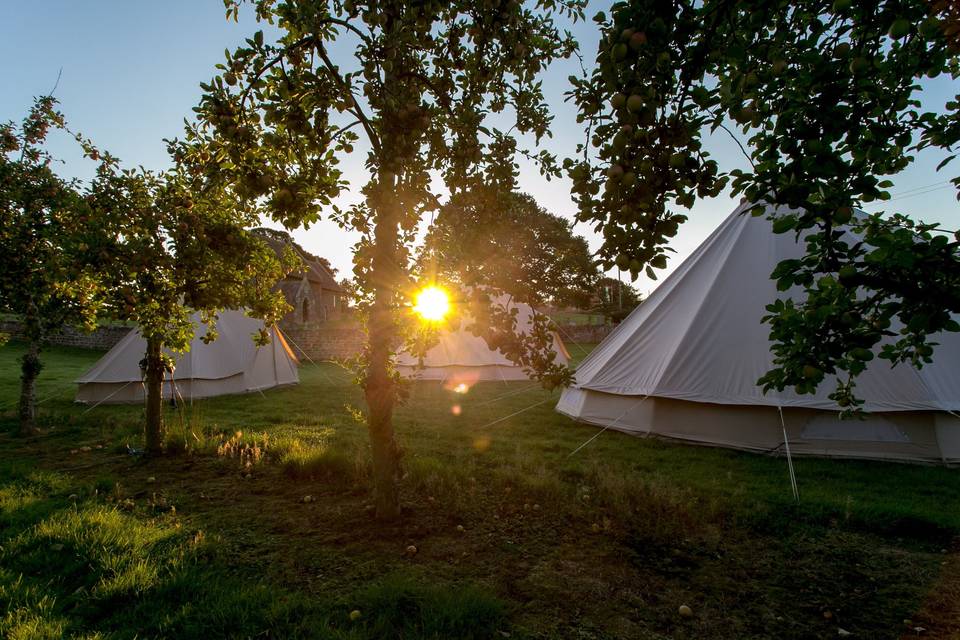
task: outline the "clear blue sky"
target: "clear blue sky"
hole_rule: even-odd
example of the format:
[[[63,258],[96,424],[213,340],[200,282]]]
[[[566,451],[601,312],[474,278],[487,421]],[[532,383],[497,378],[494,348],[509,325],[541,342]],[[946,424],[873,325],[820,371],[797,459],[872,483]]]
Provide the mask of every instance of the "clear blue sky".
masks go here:
[[[233,48],[257,29],[248,6],[238,25],[225,20],[222,0],[102,0],[83,2],[75,0],[6,0],[0,10],[0,57],[7,62],[0,69],[0,120],[20,119],[36,96],[50,91],[62,67],[62,75],[55,94],[71,126],[130,164],[159,169],[169,165],[162,139],[181,135],[184,117],[189,117],[200,96],[199,83],[209,79],[225,48]],[[888,204],[921,219],[940,222],[952,230],[960,226],[960,208],[950,188],[925,192],[920,187],[942,182],[953,175],[933,171],[942,155],[928,154],[896,180],[892,192],[903,196]],[[545,79],[546,94],[556,113],[555,136],[546,146],[560,155],[572,154],[583,133],[570,106],[563,102],[568,76],[580,70],[575,63],[557,64]],[[673,268],[733,209],[733,200],[720,198],[697,204],[673,245],[678,254],[670,261]],[[294,234],[309,250],[329,258],[343,274],[350,274],[352,237],[328,222]],[[566,181],[547,183],[532,167],[523,166],[519,187],[535,196],[547,209],[572,218],[575,211]],[[65,159],[64,174],[84,178],[91,176],[92,168],[67,140],[57,140],[57,153]],[[940,107],[959,90],[955,83],[945,80],[925,84],[923,99],[930,107]],[[729,167],[743,163],[738,149],[723,133],[709,144],[722,166]],[[572,28],[581,43],[585,60],[595,58],[597,35],[590,20]],[[356,186],[362,184],[362,156],[343,167],[357,176]],[[600,243],[586,227],[577,229],[596,247]],[[587,15],[607,6],[610,2],[594,2]],[[647,293],[653,284],[642,280],[638,288]],[[335,53],[351,55],[348,48]]]

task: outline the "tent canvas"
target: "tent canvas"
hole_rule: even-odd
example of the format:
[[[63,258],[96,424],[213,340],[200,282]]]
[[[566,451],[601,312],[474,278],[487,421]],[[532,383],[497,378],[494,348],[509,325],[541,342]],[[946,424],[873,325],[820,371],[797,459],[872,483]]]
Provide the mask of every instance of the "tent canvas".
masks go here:
[[[501,352],[490,348],[483,338],[474,335],[466,328],[471,321],[464,317],[457,329],[441,331],[438,343],[425,354],[421,362],[416,356],[406,351],[400,353],[397,358],[397,370],[404,377],[443,381],[454,386],[461,384],[471,385],[476,382],[489,380],[510,381],[530,379],[523,369],[511,361]],[[495,304],[517,309],[517,329],[524,334],[533,326],[533,310],[529,305],[518,303],[508,303],[502,300],[494,300]],[[569,355],[559,335],[554,333],[553,348],[556,363],[566,365],[569,361]]]
[[[774,234],[765,216],[751,217],[748,204],[739,207],[619,326],[578,366],[575,385],[563,391],[557,410],[582,421],[636,434],[662,436],[704,444],[758,451],[774,451],[785,447],[784,432],[792,454],[945,462],[960,461],[960,422],[953,415],[960,407],[960,334],[937,335],[934,362],[920,369],[875,359],[857,381],[857,393],[869,415],[863,420],[839,420],[839,407],[828,397],[836,381],[827,378],[814,395],[799,395],[790,390],[764,394],[755,382],[773,366],[767,326],[760,321],[767,305],[778,297],[799,297],[800,291],[778,292],[769,275],[781,260],[800,257],[805,250],[792,234]]]
[[[298,383],[297,361],[278,328],[270,329],[271,343],[258,347],[251,337],[264,326],[262,321],[246,316],[242,311],[228,310],[219,313],[216,327],[219,338],[208,344],[202,341],[205,331],[197,313],[192,317],[195,334],[188,352],[181,354],[166,352],[175,360],[175,371],[164,378],[163,398],[181,397],[185,400],[231,394],[245,393]],[[106,403],[138,403],[144,400],[144,389],[141,383],[140,361],[144,358],[147,344],[137,330],[132,330],[78,380],[77,402],[97,404]]]

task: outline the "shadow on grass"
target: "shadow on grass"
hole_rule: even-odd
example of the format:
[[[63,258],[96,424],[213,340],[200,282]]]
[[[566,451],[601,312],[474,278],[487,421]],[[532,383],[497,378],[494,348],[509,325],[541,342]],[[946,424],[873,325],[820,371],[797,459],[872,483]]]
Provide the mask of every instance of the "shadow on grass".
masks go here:
[[[264,636],[290,638],[487,638],[504,625],[503,603],[479,588],[424,585],[411,576],[395,575],[363,586],[356,593],[331,593],[319,598],[260,581],[254,568],[238,567],[227,562],[216,542],[208,539],[202,531],[186,529],[174,514],[130,514],[101,500],[97,483],[78,487],[67,475],[0,466],[0,606],[7,612],[0,622],[0,636],[13,639],[79,637],[109,637],[243,638]],[[351,620],[350,611],[360,610],[359,618]]]

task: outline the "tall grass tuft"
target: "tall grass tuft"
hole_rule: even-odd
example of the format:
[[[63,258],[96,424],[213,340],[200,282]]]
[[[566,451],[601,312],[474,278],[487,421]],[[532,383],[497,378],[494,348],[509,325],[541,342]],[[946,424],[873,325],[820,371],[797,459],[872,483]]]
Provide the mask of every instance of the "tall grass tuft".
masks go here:
[[[203,416],[201,405],[186,405],[180,404],[175,413],[167,422],[165,446],[167,453],[174,455],[193,454],[197,453],[208,454],[214,452],[222,437],[222,433],[215,429]]]
[[[355,605],[363,614],[363,627],[369,638],[419,638],[435,640],[454,638],[465,640],[478,640],[492,637],[505,626],[505,607],[502,601],[477,586],[453,587],[435,584],[423,585],[403,574],[393,574],[357,593]]]
[[[466,461],[462,464],[450,464],[431,456],[416,456],[405,461],[404,469],[405,473],[404,482],[407,488],[415,495],[435,498],[450,508],[457,510],[470,503],[470,495],[477,490],[473,465]]]
[[[55,609],[55,599],[49,595],[38,585],[26,583],[22,575],[16,575],[0,568],[0,604],[6,612],[0,622],[0,632],[4,632],[9,640],[54,640],[65,637],[65,631],[69,621],[65,617],[58,615]]]
[[[658,544],[666,544],[686,539],[697,539],[700,543],[717,544],[722,538],[722,531],[727,523],[728,515],[718,500],[709,498],[686,487],[662,481],[649,481],[615,472],[603,466],[593,466],[588,469],[579,491],[580,504],[589,503],[592,511],[600,510],[621,523],[634,538]]]
[[[264,459],[269,446],[269,436],[265,434],[256,434],[244,436],[243,431],[237,431],[232,435],[222,440],[217,447],[217,456],[238,460],[241,468],[248,471],[254,466],[260,464]]]
[[[297,438],[291,438],[277,443],[274,450],[282,471],[292,478],[301,479],[319,479],[336,480],[344,482],[365,482],[369,476],[369,462],[360,447],[333,447],[326,441],[311,445],[307,445]]]

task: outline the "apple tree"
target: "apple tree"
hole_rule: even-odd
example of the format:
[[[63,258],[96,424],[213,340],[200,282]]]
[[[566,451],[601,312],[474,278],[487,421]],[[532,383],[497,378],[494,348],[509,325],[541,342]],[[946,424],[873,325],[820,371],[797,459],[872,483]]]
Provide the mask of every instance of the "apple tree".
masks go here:
[[[550,117],[538,76],[553,60],[571,55],[575,40],[556,25],[557,16],[575,20],[581,17],[583,0],[546,0],[530,7],[515,0],[465,0],[445,2],[225,0],[228,16],[236,17],[244,4],[251,4],[259,20],[279,28],[277,40],[267,39],[261,30],[227,56],[216,77],[205,86],[196,124],[188,133],[186,142],[196,149],[185,161],[244,201],[259,203],[264,214],[289,227],[314,222],[323,213],[362,236],[354,248],[354,285],[369,334],[361,377],[366,399],[378,518],[398,516],[400,454],[391,419],[400,388],[391,362],[417,283],[411,275],[413,241],[424,215],[437,209],[442,190],[454,193],[485,185],[511,192],[517,171],[517,154],[526,153],[549,175],[559,174],[553,156],[522,147],[519,136],[536,143],[549,133]],[[336,208],[331,201],[352,188],[338,163],[353,152],[364,155],[366,174],[352,177],[357,203]]]
[[[831,396],[843,407],[856,408],[855,378],[875,356],[920,367],[933,356],[937,332],[960,330],[952,315],[960,311],[960,238],[908,216],[895,206],[869,216],[856,211],[860,204],[890,200],[891,177],[909,167],[920,151],[931,149],[945,157],[939,168],[948,167],[960,136],[960,97],[925,109],[919,98],[924,80],[960,74],[960,6],[951,0],[678,0],[628,0],[594,17],[602,33],[596,64],[587,78],[573,78],[572,94],[589,134],[577,158],[566,161],[582,221],[594,223],[605,239],[599,255],[606,265],[652,276],[665,265],[669,242],[697,199],[717,196],[727,188],[753,202],[773,205],[772,232],[795,234],[807,250],[802,258],[781,263],[772,275],[782,292],[798,286],[805,294],[802,300],[771,301],[768,317],[775,367],[759,381],[768,390],[793,386],[800,393],[811,392],[830,374],[841,380]],[[722,168],[704,146],[712,131],[741,134],[749,168]]]
[[[65,122],[52,96],[37,98],[26,118],[18,125],[11,123],[0,125],[0,310],[16,313],[22,322],[27,349],[21,361],[21,388],[19,404],[20,433],[26,435],[36,431],[36,380],[41,370],[40,351],[46,339],[68,325],[94,328],[102,289],[92,252],[97,246],[97,224],[75,181],[65,180],[54,171],[54,159],[46,147],[49,134],[56,129],[65,130]]]
[[[105,286],[109,292],[104,312],[112,318],[135,323],[148,346],[142,363],[146,393],[145,442],[148,456],[162,453],[164,441],[162,398],[163,381],[174,365],[167,351],[181,352],[187,350],[194,335],[193,313],[199,311],[207,342],[216,339],[216,316],[217,310],[245,308],[251,316],[264,319],[267,325],[273,324],[289,309],[282,295],[273,287],[294,265],[291,255],[279,256],[250,229],[259,222],[256,215],[201,180],[176,170],[158,174],[142,169],[123,169],[113,158],[104,158],[86,198],[109,233],[110,240],[101,248]],[[250,338],[261,344],[270,339],[266,330]],[[184,152],[171,143],[174,156]]]

